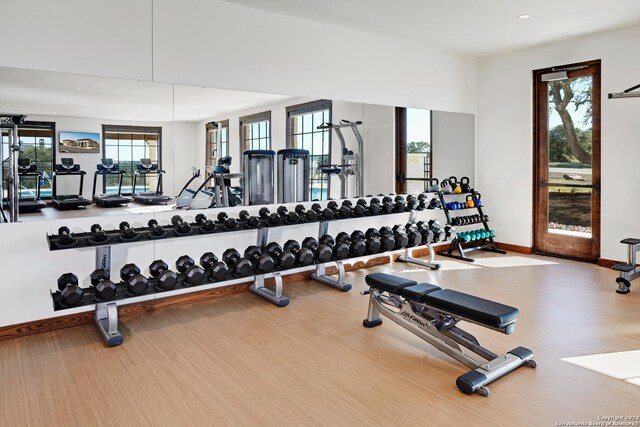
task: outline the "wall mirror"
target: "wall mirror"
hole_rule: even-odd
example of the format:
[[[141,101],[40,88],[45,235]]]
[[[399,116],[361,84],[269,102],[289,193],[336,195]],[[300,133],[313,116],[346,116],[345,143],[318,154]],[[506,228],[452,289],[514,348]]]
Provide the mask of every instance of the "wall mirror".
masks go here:
[[[467,177],[474,179],[474,115],[343,101],[137,81],[0,67],[0,113],[4,116],[27,116],[15,129],[20,150],[15,167],[19,180],[19,221],[26,221],[132,213],[147,213],[175,209],[177,204],[185,208],[202,208],[247,203],[245,192],[251,193],[252,180],[247,176],[266,165],[275,169],[267,186],[273,190],[273,203],[288,198],[315,200],[394,192],[421,192],[428,188],[430,178]],[[7,217],[8,182],[14,128],[4,122],[2,129],[2,176],[3,214]],[[279,161],[305,165],[307,176],[287,171],[278,179]],[[56,200],[81,195],[87,202],[79,209]],[[269,151],[277,152],[292,150],[280,160],[277,153],[270,164],[260,157]],[[258,159],[245,155],[247,151],[258,153]],[[304,161],[295,153],[306,149]],[[296,192],[291,193],[292,182],[297,183]]]

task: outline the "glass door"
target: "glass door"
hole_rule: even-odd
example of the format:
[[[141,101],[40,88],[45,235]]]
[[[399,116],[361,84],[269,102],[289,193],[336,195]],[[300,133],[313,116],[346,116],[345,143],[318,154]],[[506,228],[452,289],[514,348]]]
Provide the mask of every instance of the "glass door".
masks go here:
[[[396,167],[397,177],[396,192],[414,194],[428,191],[429,180],[432,176],[432,153],[431,110],[397,107],[396,112]]]
[[[600,61],[590,62],[534,71],[535,92],[535,153],[534,250],[538,252],[592,261],[599,259],[600,243]]]

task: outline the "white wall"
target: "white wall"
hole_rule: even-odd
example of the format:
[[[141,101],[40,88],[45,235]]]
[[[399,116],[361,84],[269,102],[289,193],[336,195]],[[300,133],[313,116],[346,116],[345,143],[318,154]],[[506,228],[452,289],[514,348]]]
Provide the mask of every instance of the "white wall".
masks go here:
[[[475,126],[474,115],[468,114],[433,111],[431,124],[433,145],[433,176],[441,180],[446,177],[454,176],[458,179],[466,175],[470,180],[470,184],[473,188],[475,181]]]
[[[37,0],[3,1],[3,16],[10,17],[0,27],[0,40],[16,40],[16,47],[5,51],[0,60],[0,65],[35,69],[168,82],[319,98],[340,99],[361,102],[455,111],[475,112],[475,60],[427,46],[230,4],[217,0],[192,0],[188,2],[169,0],[108,1],[92,0],[57,0],[51,3]]]
[[[640,82],[640,55],[637,54],[640,26],[587,36],[511,53],[480,59],[478,64],[477,165],[478,184],[488,205],[499,208],[490,210],[499,241],[528,247],[532,246],[532,172],[533,150],[532,110],[532,70],[594,59],[602,59],[602,100],[601,123],[602,158],[601,168],[602,178],[601,257],[607,259],[626,259],[625,249],[619,242],[622,238],[640,235],[636,214],[640,208],[640,200],[629,192],[640,179],[640,170],[637,165],[640,154],[638,123],[640,116],[640,99],[607,100],[607,93],[621,91]]]
[[[364,173],[365,179],[365,194],[387,194],[395,191],[395,107],[391,106],[365,104],[363,114],[363,135],[365,143]]]

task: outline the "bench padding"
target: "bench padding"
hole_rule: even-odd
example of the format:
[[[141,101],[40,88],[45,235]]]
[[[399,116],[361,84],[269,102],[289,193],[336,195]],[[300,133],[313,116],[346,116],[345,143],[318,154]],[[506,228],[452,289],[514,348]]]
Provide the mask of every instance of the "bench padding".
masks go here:
[[[373,288],[392,293],[399,294],[402,289],[408,286],[412,286],[417,284],[417,281],[407,279],[392,275],[383,273],[370,273],[365,278],[367,285]]]
[[[401,295],[406,298],[418,302],[423,302],[425,295],[435,291],[442,290],[438,286],[426,283],[422,283],[411,286],[404,287],[401,291]]]
[[[452,290],[445,289],[426,294],[423,299],[424,303],[437,309],[440,309],[454,315],[458,315],[465,318],[490,327],[501,329],[518,319],[519,313],[519,309],[505,305],[499,303]]]

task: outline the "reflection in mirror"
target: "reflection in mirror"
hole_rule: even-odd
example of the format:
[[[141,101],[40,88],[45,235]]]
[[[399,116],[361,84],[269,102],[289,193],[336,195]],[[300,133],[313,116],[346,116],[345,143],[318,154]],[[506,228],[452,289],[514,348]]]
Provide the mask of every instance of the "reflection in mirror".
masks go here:
[[[0,68],[0,112],[27,115],[26,121],[17,128],[21,151],[17,159],[21,165],[19,194],[23,203],[40,199],[47,205],[41,211],[22,209],[21,220],[152,212],[177,208],[188,209],[257,204],[270,200],[280,203],[398,192],[418,193],[427,189],[430,177],[441,179],[451,176],[474,178],[474,119],[471,115],[343,101],[165,84],[7,68]],[[3,200],[7,200],[11,126],[2,126]],[[71,204],[77,202],[82,178],[82,195],[91,204],[82,209],[59,210],[54,208],[54,175],[57,196]]]
[[[18,193],[19,220],[24,221],[79,216],[106,215],[115,211],[97,206],[121,206],[131,212],[145,210],[143,206],[131,203],[135,173],[142,158],[149,158],[159,170],[173,155],[164,146],[172,147],[172,85],[127,80],[0,67],[0,112],[26,115],[25,121],[17,129],[19,145],[18,162],[23,165],[16,174],[19,179]],[[9,127],[2,127],[2,171],[3,205],[7,207],[9,163]],[[156,174],[142,174],[136,185],[138,192],[155,190]],[[29,205],[37,199],[40,186],[40,198],[47,206],[40,210]],[[173,179],[169,174],[161,186],[172,194]],[[116,203],[121,176],[122,182],[120,203]]]

